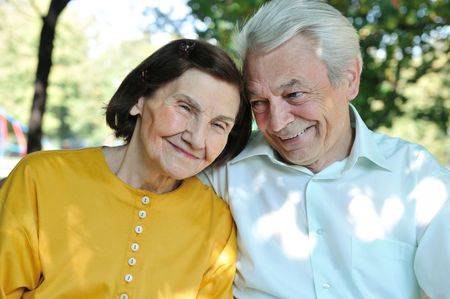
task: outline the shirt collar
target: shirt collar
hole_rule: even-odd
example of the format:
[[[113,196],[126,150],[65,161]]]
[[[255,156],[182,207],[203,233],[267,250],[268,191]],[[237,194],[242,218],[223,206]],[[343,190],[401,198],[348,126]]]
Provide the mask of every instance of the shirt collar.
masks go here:
[[[368,129],[354,106],[350,103],[350,113],[352,125],[355,129],[355,140],[345,168],[350,169],[357,163],[360,158],[365,158],[380,167],[388,170],[392,170],[374,138],[374,133]],[[228,163],[233,164],[245,159],[256,156],[266,156],[277,164],[288,165],[281,161],[278,154],[276,152],[268,143],[261,132],[258,130],[253,132],[248,144],[244,150],[237,156]]]
[[[380,167],[388,170],[392,170],[387,160],[383,154],[378,143],[376,142],[375,137],[375,133],[367,128],[365,124],[354,106],[350,103],[350,115],[353,129],[355,127],[355,138],[350,155],[349,154],[348,160],[349,162],[347,166],[349,168],[353,167],[360,158],[365,158],[369,160],[376,165]]]
[[[272,159],[276,159],[277,153],[268,143],[261,132],[258,130],[252,132],[251,136],[247,145],[243,151],[228,163],[234,164],[233,163],[252,157],[257,156],[266,156]]]

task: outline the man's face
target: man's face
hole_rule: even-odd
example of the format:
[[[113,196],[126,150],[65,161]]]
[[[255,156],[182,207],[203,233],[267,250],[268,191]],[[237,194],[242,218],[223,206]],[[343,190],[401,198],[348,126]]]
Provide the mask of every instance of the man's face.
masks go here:
[[[326,66],[319,57],[319,51],[311,39],[299,35],[267,54],[259,55],[249,55],[246,60],[247,86],[254,116],[257,124],[267,140],[285,160],[291,163],[308,167],[315,173],[335,161],[342,160],[349,154],[353,140],[353,136],[349,116],[348,102],[356,96],[355,87],[359,81],[358,71],[345,74],[343,82],[338,87],[333,87],[328,79]]]

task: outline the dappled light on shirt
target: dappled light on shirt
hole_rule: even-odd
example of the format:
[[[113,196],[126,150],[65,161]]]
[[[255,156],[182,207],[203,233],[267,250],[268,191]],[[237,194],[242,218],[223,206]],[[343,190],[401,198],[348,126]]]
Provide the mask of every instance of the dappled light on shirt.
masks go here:
[[[308,257],[309,253],[309,238],[300,229],[298,224],[297,215],[298,206],[301,201],[301,196],[299,192],[290,192],[287,199],[279,209],[268,214],[261,216],[254,228],[254,235],[259,239],[264,241],[274,237],[279,238],[284,253],[294,259],[304,259]],[[314,244],[311,245],[313,248]]]
[[[424,153],[418,152],[415,160],[410,162],[409,168],[406,169],[406,173],[404,174],[408,175],[411,173],[412,173],[423,167],[423,165],[425,162],[427,158]]]
[[[253,181],[253,188],[256,193],[260,192],[260,191],[266,182],[267,184],[267,180],[265,172],[261,171],[257,173],[257,175]]]
[[[354,188],[349,191],[351,199],[348,209],[349,209],[350,222],[354,225],[354,232],[359,239],[366,241],[371,241],[384,238],[386,232],[390,231],[400,219],[404,212],[404,206],[399,197],[392,197],[385,200],[381,208],[378,212],[373,200],[373,192],[366,190],[362,190],[358,188]]]
[[[417,223],[423,225],[429,223],[433,218],[439,211],[449,196],[446,187],[442,181],[432,177],[427,177],[420,181],[411,193],[408,199],[416,201],[416,219]]]

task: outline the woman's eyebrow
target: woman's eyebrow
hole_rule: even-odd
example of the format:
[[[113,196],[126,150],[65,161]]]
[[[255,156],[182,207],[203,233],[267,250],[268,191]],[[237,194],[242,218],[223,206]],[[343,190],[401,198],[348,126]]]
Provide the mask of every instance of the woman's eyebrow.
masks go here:
[[[235,123],[235,118],[223,115],[220,115],[216,117],[213,119],[215,120],[227,122]]]
[[[191,108],[197,112],[202,112],[201,107],[195,99],[190,96],[189,96],[185,94],[178,94],[175,96],[180,96],[184,98],[184,100],[186,100]]]
[[[188,103],[191,107],[196,113],[201,113],[202,111],[201,107],[195,99],[187,95],[183,94],[178,94],[178,95],[183,97]],[[224,121],[226,122],[230,122],[234,123],[235,121],[235,117],[228,116],[224,115],[219,115],[215,117],[214,116],[214,120]]]

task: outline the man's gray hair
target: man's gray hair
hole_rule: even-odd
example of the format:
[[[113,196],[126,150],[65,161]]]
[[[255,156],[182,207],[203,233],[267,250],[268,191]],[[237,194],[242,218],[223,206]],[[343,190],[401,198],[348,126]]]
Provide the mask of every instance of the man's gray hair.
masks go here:
[[[316,52],[327,67],[329,80],[333,86],[337,86],[342,80],[346,70],[354,63],[356,58],[359,62],[362,69],[362,62],[358,35],[355,29],[350,23],[338,10],[321,0],[272,0],[261,7],[255,14],[244,26],[235,39],[235,45],[243,63],[249,54],[266,54],[299,34],[311,39],[317,46]]]

